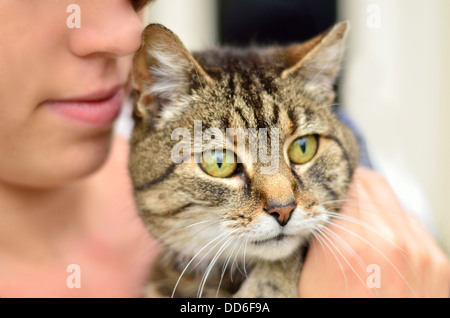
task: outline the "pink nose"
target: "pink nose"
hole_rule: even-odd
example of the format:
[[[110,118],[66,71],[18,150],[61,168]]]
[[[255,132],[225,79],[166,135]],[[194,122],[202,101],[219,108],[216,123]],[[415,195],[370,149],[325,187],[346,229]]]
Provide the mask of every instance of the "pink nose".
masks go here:
[[[296,202],[292,202],[286,205],[277,205],[275,206],[271,204],[270,203],[268,209],[265,209],[266,212],[275,218],[280,225],[283,226],[287,224],[292,214],[292,213],[296,207]]]

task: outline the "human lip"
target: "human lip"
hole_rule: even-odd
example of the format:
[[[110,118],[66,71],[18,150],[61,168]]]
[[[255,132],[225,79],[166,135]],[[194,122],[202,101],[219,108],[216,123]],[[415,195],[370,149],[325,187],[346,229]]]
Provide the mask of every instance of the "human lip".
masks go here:
[[[73,121],[89,125],[98,126],[111,125],[120,113],[124,97],[124,85],[117,85],[109,89],[99,90],[87,95],[77,97],[58,100],[50,100],[44,103],[58,114]]]

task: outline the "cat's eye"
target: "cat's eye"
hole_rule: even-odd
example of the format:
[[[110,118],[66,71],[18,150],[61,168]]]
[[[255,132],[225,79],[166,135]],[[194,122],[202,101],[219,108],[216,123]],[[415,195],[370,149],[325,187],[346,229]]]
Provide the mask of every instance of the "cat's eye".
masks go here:
[[[202,155],[202,159],[200,165],[203,170],[208,174],[214,177],[221,178],[225,178],[231,176],[238,168],[236,155],[231,151],[224,149],[214,149],[209,151],[205,151]]]
[[[296,164],[304,164],[310,161],[316,155],[318,147],[318,141],[317,136],[313,135],[307,135],[298,138],[292,142],[287,151],[288,156],[290,161]]]

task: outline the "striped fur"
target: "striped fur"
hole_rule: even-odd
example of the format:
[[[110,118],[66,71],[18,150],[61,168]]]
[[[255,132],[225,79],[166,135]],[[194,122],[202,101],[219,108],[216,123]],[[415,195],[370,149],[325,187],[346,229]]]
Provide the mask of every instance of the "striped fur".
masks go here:
[[[333,85],[338,71],[348,24],[344,22],[305,43],[282,47],[250,48],[246,49],[218,48],[190,54],[175,34],[160,25],[149,25],[143,33],[143,44],[134,61],[134,79],[139,91],[135,103],[135,127],[131,141],[130,168],[138,209],[150,232],[164,244],[164,252],[151,274],[146,295],[193,297],[227,296],[254,297],[292,297],[296,295],[296,286],[301,264],[301,259],[315,226],[325,223],[328,217],[323,212],[325,208],[335,210],[340,208],[357,163],[358,149],[354,136],[346,126],[336,118],[330,107],[334,98]],[[209,128],[218,128],[225,134],[227,128],[256,129],[277,129],[279,135],[267,134],[267,155],[279,160],[275,173],[267,174],[261,173],[268,164],[260,160],[242,163],[236,174],[228,178],[216,178],[205,174],[196,162],[173,163],[170,152],[179,141],[170,139],[175,129],[183,128],[194,137],[194,121],[201,121],[203,133]],[[304,135],[317,135],[320,147],[314,158],[304,165],[294,165],[287,157],[287,148],[293,140]],[[296,206],[287,224],[283,227],[267,212],[274,203],[280,206],[294,201]],[[249,157],[248,147],[236,149],[236,139],[231,139],[231,146],[238,157]],[[251,136],[247,134],[244,138],[248,145]],[[270,148],[275,143],[279,148]]]

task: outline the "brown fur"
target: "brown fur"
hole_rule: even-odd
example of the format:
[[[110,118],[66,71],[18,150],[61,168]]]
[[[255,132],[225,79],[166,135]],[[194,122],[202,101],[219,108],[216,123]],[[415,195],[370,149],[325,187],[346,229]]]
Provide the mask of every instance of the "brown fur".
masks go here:
[[[314,227],[325,223],[329,218],[324,209],[335,211],[340,208],[357,163],[358,151],[356,142],[350,130],[336,118],[330,107],[334,97],[333,86],[338,70],[348,23],[344,22],[306,43],[282,47],[252,48],[247,49],[219,48],[193,54],[189,53],[175,34],[160,25],[149,25],[143,33],[143,45],[135,57],[134,78],[139,91],[135,104],[136,124],[131,141],[130,170],[135,189],[135,197],[141,215],[152,235],[163,243],[165,250],[150,277],[146,295],[171,296],[192,297],[236,296],[243,297],[295,297],[302,257]],[[269,165],[260,161],[242,163],[236,174],[228,178],[215,178],[207,174],[194,162],[173,163],[171,151],[180,141],[171,139],[172,132],[179,127],[185,128],[194,136],[194,120],[201,120],[203,130],[217,126],[225,136],[225,128],[255,128],[278,129],[279,135],[268,134],[268,154],[279,158],[277,171],[269,175],[262,172]],[[318,135],[319,148],[314,158],[306,164],[296,165],[290,162],[286,155],[286,149],[294,139],[304,135]],[[289,222],[281,228],[267,212],[271,206],[289,204],[293,199],[296,207]],[[238,157],[247,155],[248,149],[236,149],[235,138],[231,144]],[[271,144],[280,144],[272,155]],[[205,141],[202,150],[213,142]],[[289,235],[274,239],[279,234]]]

